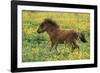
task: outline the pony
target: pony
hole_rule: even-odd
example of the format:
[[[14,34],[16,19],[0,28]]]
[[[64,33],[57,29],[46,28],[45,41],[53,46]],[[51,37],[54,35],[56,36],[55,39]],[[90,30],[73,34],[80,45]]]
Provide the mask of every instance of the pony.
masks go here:
[[[85,38],[85,34],[81,32],[78,32],[72,29],[68,29],[67,27],[67,29],[63,29],[59,27],[59,26],[56,22],[49,18],[45,18],[44,20],[40,25],[37,30],[38,33],[48,32],[47,33],[49,36],[51,43],[51,47],[50,51],[53,47],[54,48],[57,50],[58,43],[59,44],[64,44],[68,43],[71,44],[72,48],[72,50],[76,49],[76,48],[80,49],[77,43],[76,42],[76,41],[79,37],[81,41],[85,43],[86,42],[87,42]]]

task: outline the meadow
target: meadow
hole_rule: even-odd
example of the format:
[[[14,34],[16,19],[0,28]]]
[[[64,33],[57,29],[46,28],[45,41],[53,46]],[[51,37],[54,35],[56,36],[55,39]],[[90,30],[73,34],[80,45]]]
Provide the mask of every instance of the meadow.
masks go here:
[[[66,60],[74,60],[89,59],[90,57],[90,14],[88,13],[80,13],[66,12],[62,13],[64,12],[47,12],[37,11],[23,10],[22,13],[22,62],[30,62],[45,61],[49,61]],[[48,35],[45,31],[45,33],[38,34],[37,31],[38,28],[40,24],[45,18],[50,18],[57,22],[58,23],[60,27],[65,29],[70,28],[80,32],[84,32],[85,34],[85,36],[87,41],[88,42],[84,43],[79,40],[77,42],[80,48],[80,50],[79,54],[77,49],[72,52],[70,51],[71,47],[68,43],[66,47],[65,46],[64,44],[59,44],[58,47],[59,55],[55,50],[55,49],[50,52],[50,45],[51,43]]]

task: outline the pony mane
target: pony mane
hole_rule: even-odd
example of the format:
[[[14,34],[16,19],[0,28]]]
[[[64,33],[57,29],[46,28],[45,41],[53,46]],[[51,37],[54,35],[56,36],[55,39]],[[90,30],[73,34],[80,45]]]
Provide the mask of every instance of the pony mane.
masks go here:
[[[56,22],[51,19],[47,18],[44,20],[49,23],[51,27],[54,27],[59,28],[59,27]]]

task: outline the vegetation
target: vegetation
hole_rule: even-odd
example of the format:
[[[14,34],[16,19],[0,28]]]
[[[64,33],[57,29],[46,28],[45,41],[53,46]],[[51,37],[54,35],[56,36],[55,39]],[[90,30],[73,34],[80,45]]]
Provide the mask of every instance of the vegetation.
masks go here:
[[[60,12],[47,12],[33,11],[23,10],[22,13],[22,61],[25,62],[43,61],[48,61],[65,60],[72,60],[89,59],[90,57],[90,14],[86,13],[74,13],[68,12],[70,13],[64,12],[66,13]],[[80,32],[84,32],[87,40],[89,42],[85,43],[84,43],[79,40],[77,42],[80,47],[79,53],[77,49],[75,50],[73,51],[75,52],[71,52],[71,47],[68,43],[67,45],[66,48],[64,44],[60,44],[58,45],[58,49],[59,53],[58,54],[54,48],[51,52],[50,49],[50,41],[49,37],[46,32],[44,33],[38,34],[37,32],[37,28],[38,28],[40,24],[45,18],[51,18],[58,23],[60,27],[65,28],[70,28]]]

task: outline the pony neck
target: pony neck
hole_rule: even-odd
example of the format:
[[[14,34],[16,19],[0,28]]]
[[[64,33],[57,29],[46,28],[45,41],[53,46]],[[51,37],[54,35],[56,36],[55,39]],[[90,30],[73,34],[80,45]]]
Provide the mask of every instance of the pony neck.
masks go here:
[[[59,29],[60,28],[49,28],[48,30],[47,28],[47,32],[51,40],[52,38],[53,37],[56,35],[57,35],[57,33]]]
[[[52,27],[54,28],[49,28],[47,29],[47,33],[54,32],[55,32],[60,28],[56,28]]]

